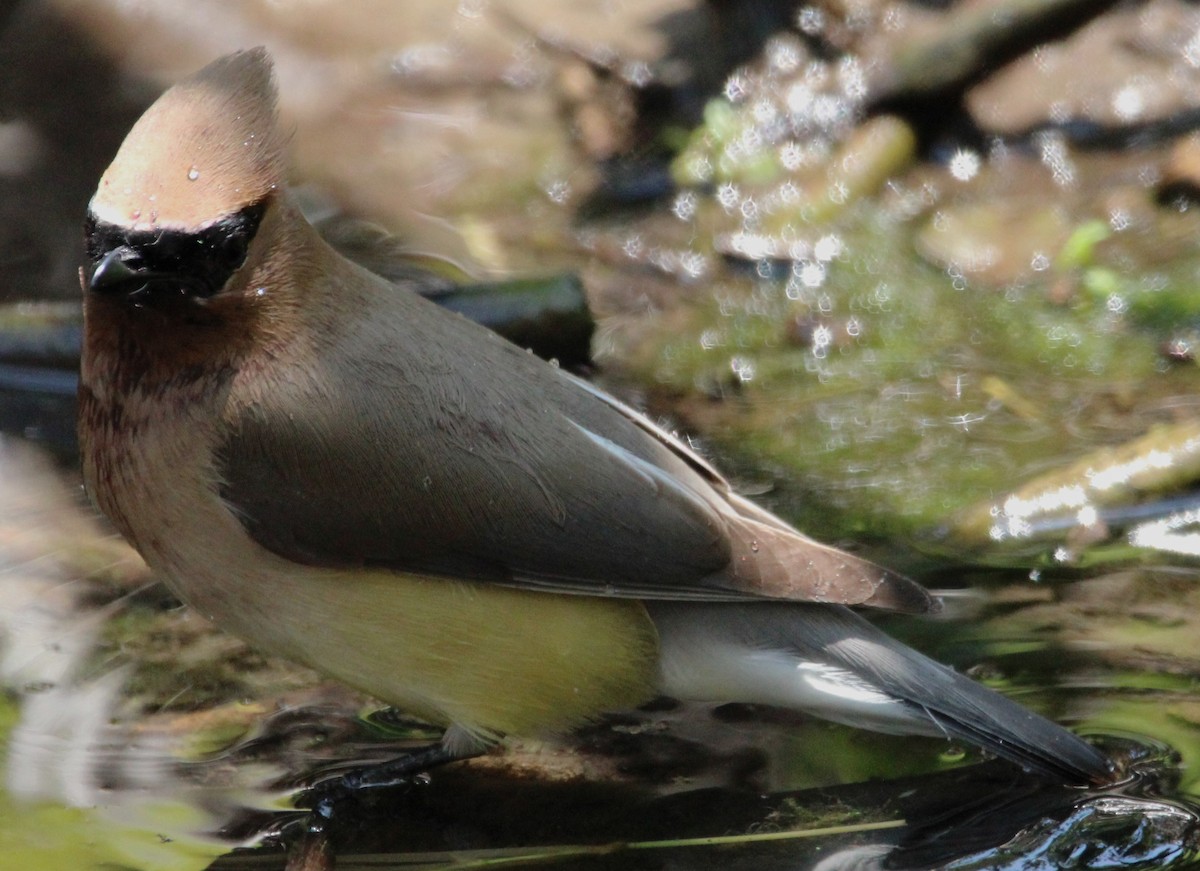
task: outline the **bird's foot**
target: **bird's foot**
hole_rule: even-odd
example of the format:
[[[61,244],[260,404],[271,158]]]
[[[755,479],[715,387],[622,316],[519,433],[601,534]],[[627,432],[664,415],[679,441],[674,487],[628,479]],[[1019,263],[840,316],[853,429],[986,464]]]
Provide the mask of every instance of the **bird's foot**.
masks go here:
[[[464,757],[446,750],[442,744],[435,744],[382,763],[353,770],[342,775],[316,783],[301,796],[296,804],[310,810],[301,827],[304,833],[310,837],[330,834],[334,829],[354,820],[382,800],[393,798],[402,790],[420,782],[426,771]]]

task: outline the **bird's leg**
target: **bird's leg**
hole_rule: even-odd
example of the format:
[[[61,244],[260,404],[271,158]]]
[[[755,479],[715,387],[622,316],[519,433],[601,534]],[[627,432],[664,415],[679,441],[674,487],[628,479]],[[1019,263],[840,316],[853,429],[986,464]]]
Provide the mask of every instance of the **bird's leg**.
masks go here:
[[[384,762],[352,771],[342,776],[339,781],[342,788],[354,792],[361,790],[390,788],[406,784],[414,775],[445,764],[478,755],[480,751],[472,751],[465,753],[450,751],[443,742],[439,742]]]
[[[483,748],[448,748],[445,743],[439,742],[378,764],[364,767],[314,785],[304,797],[303,803],[311,807],[306,827],[309,834],[320,834],[328,831],[340,809],[357,803],[361,796],[409,785],[414,776],[445,764],[473,757],[483,752]]]
[[[370,817],[369,806],[361,800],[368,795],[379,796],[411,784],[414,775],[473,754],[453,753],[440,742],[375,765],[366,766],[314,784],[300,798],[297,805],[310,808],[308,814],[285,825],[278,835],[288,851],[288,867],[319,868],[332,867],[327,860],[332,854],[333,844],[363,825],[365,817]]]

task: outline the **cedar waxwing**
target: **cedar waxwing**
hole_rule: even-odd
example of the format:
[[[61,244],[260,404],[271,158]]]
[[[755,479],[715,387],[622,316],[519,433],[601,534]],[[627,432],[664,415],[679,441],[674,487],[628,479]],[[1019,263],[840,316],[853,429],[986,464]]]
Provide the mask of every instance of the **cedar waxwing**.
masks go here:
[[[96,503],[177,595],[222,627],[275,654],[296,660],[446,727],[441,757],[470,756],[505,734],[558,732],[656,697],[783,706],[867,729],[963,739],[1042,775],[1073,783],[1104,782],[1111,768],[1104,755],[1078,737],[890,638],[846,606],[925,612],[936,600],[910,580],[812,540],[736,494],[712,466],[633,409],[480,327],[342,258],[321,240],[288,197],[270,57],[260,48],[224,57],[164,93],[131,130],[90,203],[79,429],[86,486]]]

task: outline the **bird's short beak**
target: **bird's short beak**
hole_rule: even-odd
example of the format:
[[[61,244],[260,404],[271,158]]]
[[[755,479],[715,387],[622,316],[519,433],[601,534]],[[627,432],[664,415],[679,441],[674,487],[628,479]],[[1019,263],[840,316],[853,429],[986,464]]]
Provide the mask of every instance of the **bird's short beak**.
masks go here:
[[[91,291],[106,294],[114,294],[120,292],[131,292],[145,285],[151,276],[143,265],[139,256],[132,250],[124,245],[111,250],[96,263],[90,274],[88,286]]]

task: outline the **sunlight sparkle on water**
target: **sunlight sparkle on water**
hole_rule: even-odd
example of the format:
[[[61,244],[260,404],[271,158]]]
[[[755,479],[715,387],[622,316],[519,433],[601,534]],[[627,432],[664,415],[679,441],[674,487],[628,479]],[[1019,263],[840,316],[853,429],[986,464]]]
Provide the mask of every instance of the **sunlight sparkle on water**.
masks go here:
[[[543,190],[547,197],[553,202],[558,205],[564,205],[569,199],[571,192],[571,185],[567,180],[563,179],[551,180],[546,184]]]
[[[819,261],[827,263],[840,255],[844,249],[842,238],[835,234],[827,234],[819,239],[814,246],[813,251],[814,257]]]
[[[755,364],[750,360],[744,357],[736,356],[730,359],[730,366],[731,370],[741,383],[748,382],[754,379],[755,373]]]
[[[744,76],[735,73],[726,80],[724,91],[724,96],[731,102],[736,103],[745,98],[749,89],[749,84]]]
[[[1065,138],[1061,134],[1047,133],[1038,134],[1035,138],[1035,144],[1038,150],[1041,161],[1051,172],[1051,177],[1055,184],[1061,187],[1068,187],[1073,186],[1077,178],[1076,168],[1070,159]]]
[[[809,115],[817,95],[813,88],[801,79],[789,87],[784,97],[785,104],[789,113],[793,116],[793,123],[796,123],[796,119]]]
[[[989,536],[994,540],[1028,537],[1033,529],[1029,519],[1067,510],[1077,511],[1091,504],[1085,487],[1076,484],[1064,486],[1029,497],[1010,495],[994,513],[997,522],[989,529]]]
[[[789,180],[780,185],[775,192],[775,198],[778,203],[787,206],[800,202],[801,194],[800,190],[793,182]]]
[[[679,220],[686,221],[691,220],[695,214],[697,209],[698,201],[696,194],[692,191],[684,191],[677,195],[672,205],[672,212]]]
[[[632,233],[627,236],[622,244],[622,249],[626,256],[632,259],[639,259],[645,252],[645,243],[643,237],[638,233]]]
[[[811,344],[814,355],[819,357],[824,356],[828,348],[832,343],[834,338],[832,330],[826,325],[820,324],[813,329],[811,339]]]
[[[759,128],[768,127],[779,123],[780,119],[780,112],[777,106],[772,100],[765,98],[760,98],[754,102],[751,111],[752,116]]]
[[[775,36],[768,41],[765,53],[770,70],[777,75],[788,75],[794,73],[799,67],[802,57],[801,47],[794,39],[780,36]]]
[[[1142,524],[1134,528],[1129,535],[1130,545],[1192,556],[1200,556],[1200,531],[1181,532],[1188,527],[1194,527],[1200,524],[1200,510],[1194,509],[1174,514],[1166,518]]]
[[[775,244],[772,238],[763,234],[742,231],[731,235],[729,239],[729,246],[731,250],[747,260],[759,260],[770,257],[775,249]]]
[[[1137,82],[1130,82],[1117,90],[1112,96],[1112,108],[1117,117],[1122,121],[1127,123],[1135,121],[1143,115],[1147,107],[1146,102],[1145,83]]]
[[[710,264],[706,256],[697,251],[685,250],[679,254],[679,266],[682,273],[690,279],[696,279],[704,277],[709,271]]]
[[[800,271],[798,277],[801,284],[808,288],[816,288],[822,286],[826,280],[827,272],[825,266],[821,262],[815,261],[810,261],[801,265]]]
[[[849,101],[860,102],[867,96],[868,88],[865,70],[861,62],[855,56],[847,54],[840,61],[838,67],[838,79],[842,92]]]
[[[970,149],[960,148],[954,153],[949,162],[948,168],[951,175],[959,181],[968,181],[974,178],[980,170],[982,162],[978,153]]]
[[[1086,483],[1066,485],[1029,496],[1011,495],[992,512],[995,521],[988,532],[993,540],[1028,537],[1035,531],[1033,522],[1037,517],[1072,516],[1075,525],[1092,526],[1101,518],[1093,500],[1093,495],[1137,484],[1138,479],[1150,473],[1165,470],[1174,465],[1178,454],[1188,455],[1200,450],[1200,435],[1187,440],[1173,451],[1149,450],[1129,460],[1087,470],[1083,476]],[[1131,542],[1139,546],[1156,547],[1177,552],[1190,552],[1178,548],[1191,546],[1188,539],[1152,545],[1156,536],[1175,535],[1177,530],[1194,522],[1184,513],[1137,527],[1131,535]]]
[[[1102,491],[1127,484],[1132,478],[1147,471],[1167,469],[1173,464],[1174,458],[1171,452],[1156,450],[1151,450],[1124,463],[1119,463],[1097,470],[1089,470],[1086,474],[1089,484],[1097,490]],[[1200,445],[1200,439],[1193,438],[1186,441],[1179,449],[1183,453],[1193,453]]]
[[[821,8],[814,6],[805,6],[799,10],[796,16],[796,26],[802,32],[810,36],[815,36],[820,34],[825,25],[825,13]]]
[[[718,201],[727,212],[730,212],[739,205],[741,197],[739,189],[736,185],[727,182],[719,186],[716,196]]]
[[[779,159],[784,168],[790,172],[793,172],[801,168],[804,164],[804,154],[803,150],[799,144],[793,141],[789,141],[784,143],[779,149]]]

